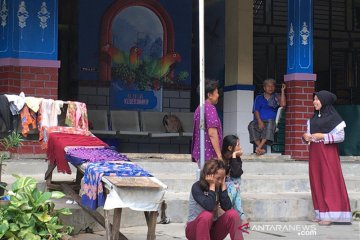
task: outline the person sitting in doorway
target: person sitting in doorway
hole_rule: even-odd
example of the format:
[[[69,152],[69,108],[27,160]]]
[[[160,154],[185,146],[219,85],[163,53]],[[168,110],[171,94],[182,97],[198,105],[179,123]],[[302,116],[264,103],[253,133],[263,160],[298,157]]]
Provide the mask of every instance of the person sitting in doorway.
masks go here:
[[[263,84],[264,93],[260,94],[255,98],[253,108],[254,120],[249,123],[248,127],[250,142],[256,145],[255,153],[258,155],[262,155],[266,152],[264,148],[265,144],[271,145],[274,141],[274,136],[276,127],[275,122],[277,110],[280,106],[285,108],[286,104],[285,91],[286,85],[282,83],[281,91],[281,95],[275,92],[275,85],[276,83],[274,79],[266,79]]]

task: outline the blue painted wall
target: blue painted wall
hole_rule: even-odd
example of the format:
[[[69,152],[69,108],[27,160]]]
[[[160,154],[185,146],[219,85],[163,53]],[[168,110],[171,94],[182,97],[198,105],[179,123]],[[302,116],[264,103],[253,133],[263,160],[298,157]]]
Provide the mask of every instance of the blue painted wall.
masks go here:
[[[0,18],[3,24],[0,27],[0,58],[13,58],[34,59],[57,60],[58,46],[58,0],[31,0],[26,1],[12,0],[0,0],[0,16],[4,16],[5,21]]]
[[[111,0],[104,0],[100,1],[96,0],[79,0],[79,23],[79,37],[78,80],[98,80],[99,65],[100,33],[102,16],[107,9],[115,1]],[[175,73],[176,74],[181,71],[187,71],[189,76],[184,85],[190,85],[191,81],[191,52],[192,30],[192,1],[188,0],[174,1],[159,0],[172,19],[175,31],[174,50],[181,55],[182,61],[176,64]]]

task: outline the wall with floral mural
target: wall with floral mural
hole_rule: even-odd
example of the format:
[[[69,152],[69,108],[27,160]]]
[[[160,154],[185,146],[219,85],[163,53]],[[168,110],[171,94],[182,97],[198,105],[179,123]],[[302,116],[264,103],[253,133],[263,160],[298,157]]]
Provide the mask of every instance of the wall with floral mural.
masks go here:
[[[171,18],[174,29],[173,50],[178,56],[172,60],[176,60],[176,65],[170,75],[166,75],[166,78],[159,77],[166,69],[166,65],[161,65],[162,57],[164,57],[163,32],[159,18],[149,8],[141,6],[135,6],[129,7],[117,14],[111,29],[113,33],[110,45],[101,45],[101,25],[104,14],[107,11],[117,2],[125,2],[121,1],[104,0],[100,2],[95,0],[79,1],[79,41],[79,63],[78,76],[79,80],[100,80],[100,63],[101,59],[107,56],[112,58],[112,77],[123,82],[124,87],[130,87],[135,84],[140,89],[148,88],[152,89],[156,88],[163,83],[171,83],[184,86],[190,86],[191,82],[191,52],[192,30],[192,1],[188,0],[178,1],[153,0],[159,2]],[[169,64],[170,56],[168,56],[164,64]],[[135,77],[142,80],[134,82]],[[140,1],[127,1],[130,2],[142,2]],[[135,61],[130,63],[130,58]],[[153,81],[154,77],[159,81]],[[130,52],[132,46],[134,51]],[[136,48],[140,50],[135,53]],[[171,88],[171,84],[167,85]]]

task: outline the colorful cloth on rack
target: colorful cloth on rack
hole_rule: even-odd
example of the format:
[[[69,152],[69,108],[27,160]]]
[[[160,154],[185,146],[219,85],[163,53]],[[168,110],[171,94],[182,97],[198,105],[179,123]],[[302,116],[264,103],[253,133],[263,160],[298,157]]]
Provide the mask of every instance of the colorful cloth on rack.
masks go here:
[[[58,124],[58,117],[61,113],[61,109],[63,106],[64,102],[60,100],[46,99],[45,99],[41,102],[40,107],[38,113],[38,121],[39,137],[39,141],[43,140],[43,129],[44,127],[48,127],[57,126]]]
[[[26,103],[20,113],[22,129],[22,135],[26,138],[30,130],[29,126],[31,126],[33,130],[37,128],[36,119],[36,113],[27,107]]]
[[[63,133],[50,133],[48,140],[47,157],[51,164],[55,164],[59,172],[71,174],[71,170],[67,161],[65,158],[65,147],[70,146],[108,146],[108,145],[96,137],[71,134]]]
[[[65,124],[68,126],[79,128],[84,130],[88,130],[88,120],[86,104],[81,102],[69,102],[66,115]]]
[[[127,156],[120,153],[110,148],[103,148],[82,147],[76,148],[78,147],[74,148],[71,148],[66,151],[66,155],[65,158],[71,163],[75,165],[80,165],[85,162],[96,162],[117,161],[128,161],[128,160]]]
[[[108,162],[99,162],[97,163],[88,163],[84,175],[83,194],[81,200],[83,205],[84,205],[91,209],[95,209],[101,206],[104,206],[105,201],[105,197],[103,189],[103,185],[101,181],[102,176],[108,176],[131,177],[152,177],[152,175],[145,170],[138,166],[137,164],[125,162],[120,163]]]
[[[25,102],[29,109],[30,109],[36,113],[38,112],[40,105],[43,99],[44,98],[33,97],[29,96],[31,97],[25,97]]]
[[[18,95],[13,95],[5,94],[5,95],[7,98],[10,105],[10,110],[13,116],[14,115],[18,115],[21,110],[23,107],[25,103],[25,96],[24,92],[22,92]]]
[[[87,136],[92,136],[92,133],[89,131],[84,130],[75,128],[74,127],[58,126],[55,126],[51,127],[43,127],[41,132],[42,132],[43,139],[42,137],[43,143],[41,144],[41,148],[43,149],[47,149],[48,142],[49,136],[52,133],[56,133],[54,132],[61,133],[65,133],[78,135]]]

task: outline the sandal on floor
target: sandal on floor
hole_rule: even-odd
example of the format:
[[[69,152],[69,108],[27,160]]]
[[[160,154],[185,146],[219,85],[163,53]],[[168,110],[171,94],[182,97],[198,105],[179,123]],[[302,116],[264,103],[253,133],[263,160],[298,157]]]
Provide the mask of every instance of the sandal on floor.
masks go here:
[[[332,222],[331,221],[327,221],[321,220],[323,221],[319,221],[318,224],[321,226],[328,226],[332,224]]]
[[[157,223],[162,224],[169,224],[171,221],[172,220],[168,217],[162,219]]]
[[[322,220],[317,219],[313,219],[310,221],[315,222],[320,222]]]

